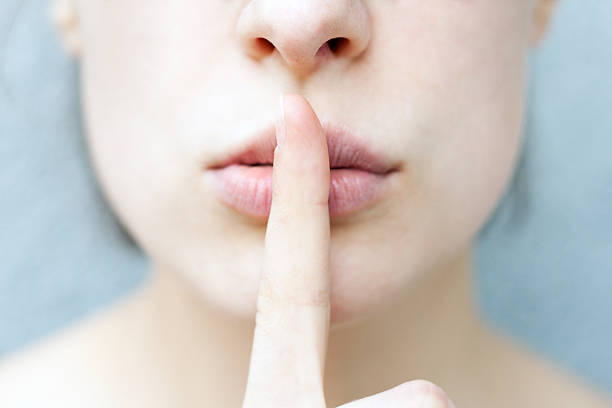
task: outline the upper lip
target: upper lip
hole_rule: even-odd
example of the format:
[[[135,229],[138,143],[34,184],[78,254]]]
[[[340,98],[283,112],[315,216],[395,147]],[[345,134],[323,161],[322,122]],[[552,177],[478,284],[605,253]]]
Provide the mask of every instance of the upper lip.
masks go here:
[[[363,141],[359,139],[345,126],[323,120],[321,123],[327,140],[330,166],[331,169],[348,168],[356,169],[378,174],[385,174],[395,171],[398,167],[392,160],[382,153],[376,152]],[[206,167],[210,169],[219,169],[233,164],[254,165],[273,165],[274,151],[276,144],[276,129],[273,122],[256,133],[245,143],[239,146],[219,160]]]

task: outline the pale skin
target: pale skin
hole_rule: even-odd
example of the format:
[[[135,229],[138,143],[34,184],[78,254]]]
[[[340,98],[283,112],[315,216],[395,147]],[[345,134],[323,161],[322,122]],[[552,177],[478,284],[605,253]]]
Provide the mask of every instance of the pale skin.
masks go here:
[[[57,0],[56,20],[66,47],[80,59],[89,144],[101,184],[122,221],[153,260],[151,279],[138,292],[86,321],[9,357],[0,367],[0,406],[289,407],[539,407],[558,406],[607,407],[611,402],[577,378],[489,330],[480,321],[471,290],[471,244],[476,230],[486,220],[511,174],[519,143],[521,70],[525,50],[542,38],[555,1],[416,1],[390,2],[337,0],[323,7],[316,1],[288,0],[148,2],[146,7],[139,1]],[[212,200],[196,169],[244,140],[236,128],[244,121],[267,116],[277,118],[277,136],[286,135],[274,157],[274,192],[271,216],[263,222],[236,214]],[[358,134],[403,163],[392,195],[368,209],[346,219],[330,219],[327,209],[330,169],[321,127],[322,115],[339,118],[364,131]],[[330,37],[348,37],[353,47],[316,65],[313,55]],[[266,38],[276,49],[254,47],[254,37]],[[285,94],[283,111],[278,105],[278,93]]]
[[[245,398],[243,407],[325,407],[324,374],[330,315],[330,279],[329,275],[330,227],[328,204],[330,177],[329,161],[325,136],[316,116],[305,100],[299,95],[287,95],[284,99],[284,120],[276,131],[284,139],[275,152],[274,165],[274,193],[271,213],[267,224],[264,265],[258,294],[256,322]],[[421,380],[406,383],[392,389],[342,406],[348,407],[454,407],[453,403],[440,388],[429,382]]]

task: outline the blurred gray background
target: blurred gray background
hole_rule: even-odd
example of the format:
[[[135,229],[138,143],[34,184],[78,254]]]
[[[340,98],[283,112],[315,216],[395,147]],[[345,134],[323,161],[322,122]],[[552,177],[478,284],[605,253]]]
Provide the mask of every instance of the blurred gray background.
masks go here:
[[[529,103],[524,150],[517,173],[493,217],[481,231],[477,248],[477,293],[483,314],[489,323],[612,395],[612,0],[564,0],[546,40],[530,57]],[[147,278],[148,261],[123,233],[102,198],[89,164],[79,121],[79,102],[76,87],[77,65],[62,53],[46,14],[49,0],[2,0],[0,10],[0,357],[49,333],[128,293]]]

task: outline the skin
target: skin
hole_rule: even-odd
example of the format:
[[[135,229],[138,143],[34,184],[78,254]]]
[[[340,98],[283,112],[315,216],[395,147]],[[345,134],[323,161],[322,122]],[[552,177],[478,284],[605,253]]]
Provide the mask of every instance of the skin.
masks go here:
[[[444,407],[460,406],[535,407],[568,404],[593,407],[607,406],[592,390],[482,327],[472,299],[470,250],[474,236],[492,212],[513,173],[521,141],[527,51],[541,39],[555,2],[546,0],[384,1],[357,0],[152,1],[57,0],[54,16],[66,48],[80,60],[84,118],[91,158],[107,199],[127,229],[152,260],[152,280],[140,291],[96,318],[5,364],[0,383],[11,383],[13,401],[49,401],[60,392],[64,406],[98,403],[102,406],[257,406]],[[335,120],[351,125],[358,137],[401,164],[384,199],[347,217],[328,217],[329,163],[321,122]],[[277,136],[286,135],[274,157],[274,194],[270,219],[262,220],[239,214],[216,200],[205,167],[246,141],[249,131],[276,120]],[[324,47],[327,41],[340,36],[349,40],[334,53]],[[47,367],[61,367],[62,383],[54,383]],[[29,383],[41,384],[35,396],[24,389],[25,372]],[[283,111],[278,106],[278,94],[285,94]]]
[[[266,223],[229,210],[214,197],[211,179],[203,169],[246,140],[250,132],[278,118],[278,95],[284,91],[302,94],[321,119],[347,123],[360,138],[398,163],[403,170],[394,175],[392,193],[378,204],[347,218],[331,220],[331,324],[349,322],[374,312],[425,274],[440,270],[466,248],[495,207],[513,172],[521,140],[526,57],[533,31],[534,1],[434,1],[368,2],[352,0],[335,1],[326,15],[314,0],[301,9],[298,1],[211,1],[189,0],[171,3],[159,0],[147,3],[146,13],[138,1],[75,1],[82,52],[80,58],[83,107],[90,153],[100,182],[111,205],[140,246],[151,256],[155,268],[182,275],[200,292],[204,301],[245,319],[254,317]],[[313,56],[330,38],[345,37],[355,45],[321,61]],[[252,40],[265,37],[276,48],[268,50]],[[294,26],[307,33],[296,37]]]
[[[257,302],[257,315],[246,392],[243,407],[289,406],[326,407],[323,385],[326,349],[330,318],[330,218],[328,208],[330,173],[327,146],[323,130],[314,113],[302,96],[289,94],[282,101],[284,118],[277,131],[277,141],[283,140],[275,152],[274,163],[274,193],[270,216],[267,224],[264,260]],[[371,397],[343,405],[345,407],[386,407],[393,406],[432,407],[455,407],[442,390],[425,381],[412,381]]]

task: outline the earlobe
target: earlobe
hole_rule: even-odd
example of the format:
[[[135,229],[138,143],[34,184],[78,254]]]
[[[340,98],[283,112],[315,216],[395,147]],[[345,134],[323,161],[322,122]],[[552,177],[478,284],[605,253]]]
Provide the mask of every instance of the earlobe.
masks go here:
[[[534,10],[533,22],[531,40],[531,45],[536,46],[544,38],[551,21],[552,15],[557,6],[558,0],[536,0],[536,4]]]
[[[67,52],[73,56],[78,57],[81,53],[81,39],[76,10],[74,0],[53,0],[50,9],[50,16],[52,21],[59,33],[62,45]]]

